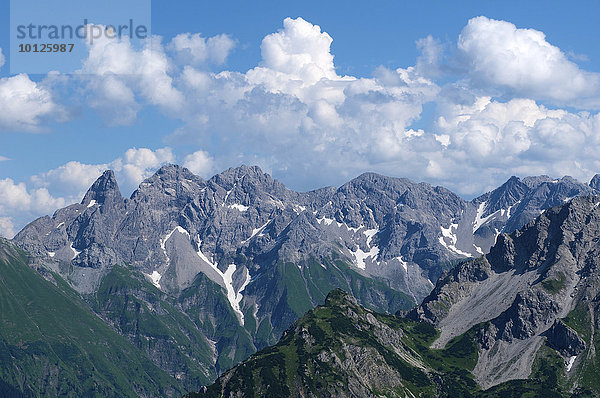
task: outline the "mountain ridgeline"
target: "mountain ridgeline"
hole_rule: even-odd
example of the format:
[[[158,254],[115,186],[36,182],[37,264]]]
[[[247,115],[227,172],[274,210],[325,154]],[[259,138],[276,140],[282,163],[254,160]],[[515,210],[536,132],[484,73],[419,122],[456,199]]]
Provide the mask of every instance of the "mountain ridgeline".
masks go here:
[[[439,348],[467,331],[451,309],[468,292],[447,293],[438,278],[445,281],[466,264],[498,264],[498,247],[546,209],[565,204],[574,197],[598,194],[598,176],[588,186],[566,176],[556,181],[545,176],[510,179],[500,187],[468,202],[445,188],[367,173],[338,188],[330,187],[303,193],[292,191],[256,167],[240,166],[205,180],[176,165],[166,165],[144,181],[130,198],[122,198],[113,171],[106,171],[91,187],[81,201],[31,223],[15,236],[12,243],[28,253],[30,265],[54,285],[65,286],[101,320],[171,379],[171,391],[191,391],[213,382],[220,374],[264,347],[277,343],[283,332],[308,311],[325,302],[328,292],[339,287],[349,293],[368,311],[391,313],[408,310],[425,298],[424,304],[411,312],[411,322],[430,324],[442,330],[433,345]],[[483,356],[495,364],[512,363],[514,377],[524,376],[530,363],[521,363],[509,355],[502,359],[482,350],[472,375],[484,388],[503,382],[503,376],[485,373]],[[487,320],[475,312],[464,322],[472,327]],[[563,320],[555,326],[556,335],[574,333],[574,329],[563,329]],[[488,344],[502,344],[489,326]],[[542,280],[552,289],[558,289],[565,280],[556,282]],[[448,274],[443,274],[459,262],[472,258]],[[540,327],[533,333],[540,339],[545,338]],[[40,384],[48,385],[56,380],[56,374]],[[23,392],[22,382],[8,383]],[[510,269],[509,262],[492,270]],[[504,301],[520,298],[507,293]],[[535,282],[525,278],[518,286]],[[562,309],[551,319],[561,319]],[[481,258],[497,242],[491,253]],[[155,391],[145,396],[160,396]]]

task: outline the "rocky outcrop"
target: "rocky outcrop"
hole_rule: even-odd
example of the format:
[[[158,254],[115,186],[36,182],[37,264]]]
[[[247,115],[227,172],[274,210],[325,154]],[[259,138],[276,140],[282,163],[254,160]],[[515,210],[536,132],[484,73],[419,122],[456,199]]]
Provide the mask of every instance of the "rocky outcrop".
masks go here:
[[[585,341],[580,338],[578,334],[561,320],[557,319],[552,326],[543,334],[547,339],[548,345],[552,348],[558,351],[565,357],[570,357],[579,355],[586,347]]]
[[[549,209],[521,230],[501,235],[490,253],[480,259],[468,261],[458,265],[438,282],[437,286],[422,304],[407,314],[412,319],[426,320],[442,331],[434,346],[443,347],[454,337],[474,328],[478,331],[479,359],[474,371],[477,381],[486,388],[508,380],[528,377],[537,351],[545,343],[562,354],[567,362],[586,349],[586,343],[580,335],[562,321],[576,308],[588,308],[600,291],[597,281],[600,277],[597,242],[600,238],[600,197],[578,197],[561,206]]]

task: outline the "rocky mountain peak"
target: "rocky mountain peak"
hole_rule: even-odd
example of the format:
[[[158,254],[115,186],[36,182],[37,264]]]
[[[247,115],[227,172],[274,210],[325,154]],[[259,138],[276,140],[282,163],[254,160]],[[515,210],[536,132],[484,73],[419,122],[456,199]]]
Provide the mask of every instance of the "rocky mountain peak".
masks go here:
[[[253,198],[260,197],[264,194],[280,199],[289,196],[290,192],[284,185],[267,173],[263,172],[260,167],[243,165],[238,167],[226,170],[216,175],[209,180],[209,184],[216,190],[221,188],[228,192],[234,192],[230,197],[231,200],[240,194],[249,195]]]
[[[268,174],[263,172],[259,166],[253,166],[242,165],[234,168],[230,168],[218,174],[211,178],[212,181],[221,186],[227,188],[233,187],[236,183],[240,183],[247,179],[256,182],[267,185],[271,185],[275,180]]]
[[[551,182],[554,180],[547,175],[541,175],[539,176],[529,176],[522,179],[521,181],[525,184],[530,188],[535,188],[541,184],[547,182]]]
[[[500,209],[507,208],[518,202],[525,194],[529,190],[528,186],[517,177],[513,176],[504,183],[504,184],[490,193],[488,198],[482,198],[482,201],[487,200],[488,204],[483,215],[488,215]]]
[[[199,177],[194,174],[189,170],[185,167],[174,164],[166,164],[157,170],[155,174],[147,180],[155,182],[158,180],[169,181],[176,181],[184,179],[199,179]]]
[[[577,355],[583,345],[559,322],[582,297],[597,298],[600,291],[600,245],[595,245],[600,236],[600,198],[572,199],[598,191],[574,180],[545,177],[511,178],[501,188],[468,202],[444,188],[368,172],[339,188],[327,188],[305,193],[292,191],[257,167],[242,166],[227,170],[206,181],[180,166],[166,165],[144,181],[128,201],[121,198],[113,173],[108,171],[94,183],[84,200],[30,223],[13,241],[71,284],[79,292],[91,297],[114,279],[108,275],[125,263],[127,272],[155,294],[177,301],[187,316],[199,321],[195,342],[204,339],[217,353],[210,349],[200,363],[214,375],[272,342],[300,316],[326,299],[327,311],[337,306],[356,314],[356,304],[340,290],[325,298],[326,293],[337,287],[348,288],[362,306],[389,312],[405,310],[429,294],[441,274],[459,260],[472,257],[444,277],[414,315],[440,327],[439,347],[483,322],[489,327],[482,332],[471,331],[481,344],[481,361],[474,373],[482,386],[494,385],[508,378],[527,378],[531,362],[545,335],[566,355]],[[152,356],[163,366],[162,358],[175,358],[185,343],[160,347]],[[155,300],[132,286],[130,295],[147,302],[160,313]],[[123,318],[107,301],[102,314],[120,323]],[[229,340],[231,333],[219,340],[217,329],[236,330],[240,339]],[[128,336],[134,341],[148,341],[144,329]],[[538,217],[536,222],[513,234],[502,233],[514,231]],[[169,371],[188,375],[187,370],[168,366]],[[506,352],[506,357],[497,357],[495,352]],[[587,338],[586,347],[596,347]]]
[[[151,176],[142,182],[137,190],[132,194],[131,198],[150,197],[157,198],[165,195],[173,198],[179,196],[184,200],[196,194],[206,183],[203,179],[197,176],[185,167],[173,164],[166,164],[159,169]]]
[[[123,198],[120,191],[113,170],[106,170],[93,184],[89,189],[83,199],[81,204],[88,206],[92,203],[104,204],[109,203],[114,203],[117,201],[122,201]]]
[[[591,180],[589,184],[590,187],[596,190],[600,191],[600,174],[595,174],[593,178]]]

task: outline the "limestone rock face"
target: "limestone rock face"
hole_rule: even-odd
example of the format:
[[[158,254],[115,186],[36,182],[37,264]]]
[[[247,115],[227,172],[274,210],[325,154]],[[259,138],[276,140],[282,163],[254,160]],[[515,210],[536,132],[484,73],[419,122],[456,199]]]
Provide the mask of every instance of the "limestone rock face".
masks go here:
[[[585,341],[582,340],[575,331],[560,320],[556,320],[552,326],[545,334],[548,340],[549,346],[558,351],[565,357],[570,357],[579,355],[586,347]]]
[[[479,259],[461,263],[439,280],[435,288],[422,304],[408,313],[409,318],[429,321],[442,331],[434,346],[443,347],[454,337],[474,328],[478,329],[479,359],[474,371],[477,381],[484,387],[489,387],[510,379],[527,378],[537,351],[544,343],[561,353],[566,360],[574,359],[595,341],[583,341],[582,331],[577,332],[566,323],[573,322],[575,314],[588,320],[583,326],[587,334],[591,327],[593,340],[598,305],[596,301],[600,291],[600,246],[600,196],[577,197],[562,206],[550,208],[522,229],[509,234],[502,234],[490,253]]]

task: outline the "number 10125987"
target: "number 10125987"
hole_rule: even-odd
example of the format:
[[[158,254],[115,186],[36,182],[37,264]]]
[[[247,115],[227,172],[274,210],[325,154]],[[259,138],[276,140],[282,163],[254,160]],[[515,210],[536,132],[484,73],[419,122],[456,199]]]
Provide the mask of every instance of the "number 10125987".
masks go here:
[[[74,45],[73,43],[63,44],[56,43],[54,44],[48,44],[44,43],[40,44],[34,43],[35,44],[24,43],[20,43],[19,46],[19,53],[56,53],[60,52],[63,53],[72,52]]]

